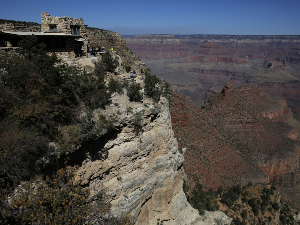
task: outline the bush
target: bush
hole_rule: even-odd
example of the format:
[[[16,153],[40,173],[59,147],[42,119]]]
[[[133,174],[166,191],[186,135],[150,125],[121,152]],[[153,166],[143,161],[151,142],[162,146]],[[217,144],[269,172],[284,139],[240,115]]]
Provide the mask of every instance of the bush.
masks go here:
[[[134,101],[138,102],[142,100],[143,98],[143,96],[141,92],[139,91],[142,89],[140,85],[140,84],[137,83],[137,84],[134,83],[130,85],[127,90],[127,94],[129,98],[130,101]]]
[[[134,129],[135,133],[139,133],[142,129],[143,125],[143,118],[139,115],[135,116],[133,123],[134,127]]]
[[[131,70],[131,66],[129,65],[125,65],[124,67],[127,73]]]
[[[109,52],[107,51],[103,54],[102,55],[102,62],[104,66],[105,71],[107,71],[113,73],[119,64],[117,60],[113,58]]]
[[[10,124],[5,127],[6,129],[0,133],[0,163],[1,165],[0,170],[0,174],[5,174],[14,184],[18,184],[20,180],[28,179],[36,173],[38,172],[38,167],[36,162],[40,157],[44,155],[47,149],[47,139],[43,136],[37,132],[32,129],[28,128],[21,128],[14,124]]]
[[[293,214],[288,205],[284,204],[281,209],[280,212],[280,217],[279,215],[280,223],[280,224],[285,225],[291,225],[295,224],[295,220],[293,216]]]
[[[242,218],[246,219],[248,215],[247,212],[248,211],[244,209],[244,211],[243,209],[241,214]]]
[[[171,92],[171,85],[168,83],[162,81],[154,75],[152,75],[150,74],[150,70],[146,70],[145,81],[145,86],[144,91],[145,89],[145,95],[146,95],[151,98],[156,102],[158,102],[160,98],[160,96],[163,96],[168,98]]]
[[[280,209],[280,205],[276,202],[273,204],[272,205],[273,209],[276,211],[278,211]]]
[[[18,54],[8,53],[0,55],[0,135],[1,139],[0,146],[0,161],[1,165],[0,172],[4,176],[9,178],[15,184],[34,175],[38,171],[37,160],[48,154],[47,143],[50,141],[57,141],[61,138],[59,129],[57,128],[71,126],[78,122],[77,117],[82,107],[93,109],[105,106],[109,100],[109,94],[104,81],[104,74],[96,66],[95,73],[88,75],[78,71],[75,67],[71,67],[58,60],[55,54],[47,55],[44,50],[44,44],[38,43],[36,36],[26,38],[19,43],[20,49]],[[77,140],[73,143],[67,137],[62,144],[64,149],[69,142],[77,146]],[[67,136],[77,137],[75,130],[69,130]]]
[[[217,190],[218,195],[221,196],[223,192],[223,187],[221,186],[219,186]]]
[[[229,207],[231,207],[234,203],[239,197],[239,195],[235,193],[234,188],[230,188],[230,189],[223,193],[222,197],[221,202],[226,204]]]
[[[156,102],[158,102],[160,98],[161,92],[160,88],[161,80],[154,75],[150,75],[150,74],[145,76],[145,89],[144,87],[145,93],[146,95],[151,98]]]
[[[198,210],[201,215],[205,214],[204,213],[204,210],[213,211],[218,210],[218,206],[214,198],[213,193],[212,191],[205,192],[203,189],[202,185],[198,182],[197,182],[195,187],[192,192],[192,194],[190,198],[190,202],[192,206]]]
[[[116,79],[110,78],[108,85],[108,90],[110,95],[115,92],[121,93],[123,92],[122,85],[122,84],[115,80]]]
[[[73,168],[59,169],[56,174],[51,177],[48,177],[44,180],[40,179],[25,183],[20,188],[18,196],[13,199],[11,203],[12,207],[7,207],[10,203],[6,201],[6,209],[10,210],[1,212],[5,214],[2,218],[3,221],[9,219],[15,221],[14,224],[96,224],[102,223],[109,224],[130,224],[129,217],[124,217],[120,219],[107,216],[110,209],[110,204],[107,202],[104,189],[100,190],[96,196],[90,197],[89,189],[85,188],[78,184],[74,184],[72,181],[73,173]]]

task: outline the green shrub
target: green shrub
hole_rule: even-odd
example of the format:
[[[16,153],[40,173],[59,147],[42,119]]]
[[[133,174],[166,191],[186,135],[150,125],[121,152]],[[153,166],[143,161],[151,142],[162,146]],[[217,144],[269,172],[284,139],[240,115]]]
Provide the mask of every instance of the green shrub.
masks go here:
[[[143,125],[143,119],[140,115],[136,115],[138,116],[135,116],[133,123],[135,133],[139,133],[142,129]]]
[[[214,198],[213,193],[212,191],[205,192],[203,189],[203,186],[198,182],[197,182],[194,189],[193,190],[190,198],[190,202],[192,206],[198,210],[201,215],[205,214],[204,213],[204,210],[213,211],[218,210],[218,206]]]
[[[231,188],[229,189],[225,192],[223,193],[222,197],[221,202],[226,204],[229,207],[231,207],[234,203],[239,197],[239,195],[235,193],[237,189]]]
[[[151,75],[150,71],[146,70],[145,81],[145,86],[144,91],[145,89],[145,95],[146,95],[151,98],[156,102],[158,102],[161,96],[167,97],[169,100],[169,97],[172,91],[171,89],[171,85],[168,83],[161,80],[154,75]]]
[[[58,142],[61,148],[61,154],[72,150],[79,146],[80,142],[80,131],[78,127],[74,126],[66,126],[61,128],[61,137]]]
[[[110,78],[108,85],[108,90],[110,95],[115,92],[121,93],[123,92],[122,85],[122,84],[115,80],[116,79]]]
[[[248,215],[247,212],[247,210],[245,209],[243,210],[242,210],[241,214],[242,218],[246,219]]]
[[[280,205],[276,202],[273,204],[272,205],[273,209],[276,211],[278,211],[280,209]]]
[[[145,93],[148,97],[153,98],[154,101],[157,102],[159,101],[161,94],[161,80],[154,75],[148,74],[145,77],[145,89],[144,87]]]
[[[293,214],[288,205],[287,204],[283,204],[281,208],[280,213],[279,220],[280,218],[280,224],[285,225],[291,225],[295,224],[295,220],[293,216]]]
[[[221,186],[219,186],[217,190],[217,192],[219,195],[220,197],[222,195],[223,191],[223,187]]]
[[[47,149],[47,141],[49,140],[33,129],[19,127],[15,124],[7,125],[0,134],[0,163],[1,165],[0,170],[0,174],[5,174],[14,184],[18,184],[18,181],[28,179],[38,172],[38,166],[36,162],[38,159],[44,155]],[[5,125],[2,122],[1,125]]]
[[[20,48],[19,54],[7,53],[0,55],[0,135],[1,139],[0,146],[0,159],[1,165],[0,172],[3,176],[8,177],[15,184],[34,175],[38,171],[37,160],[48,154],[47,143],[50,141],[57,141],[61,139],[59,128],[71,126],[77,123],[77,117],[82,108],[88,108],[93,109],[105,106],[109,100],[109,93],[104,81],[104,73],[99,72],[101,68],[95,69],[94,73],[88,75],[79,71],[75,68],[62,63],[57,58],[55,54],[49,55],[45,54],[44,44],[38,43],[38,39],[35,36],[27,37],[19,43]],[[67,148],[68,143],[76,146],[78,142],[76,132],[69,130],[62,143],[63,149]],[[76,139],[71,140],[68,136]],[[81,142],[83,133],[80,133],[81,137]]]
[[[127,65],[124,66],[125,69],[127,73],[130,72],[131,68],[131,66],[127,64]]]
[[[143,94],[142,96],[141,89],[142,89],[139,83],[135,84],[136,83],[132,83],[132,85],[131,83],[127,90],[127,94],[129,98],[130,101],[134,101],[138,102],[142,100],[143,98]]]
[[[113,58],[109,52],[110,51],[106,51],[103,55],[102,53],[102,60],[101,60],[104,66],[105,71],[107,71],[113,73],[119,64],[117,60]]]
[[[14,224],[97,224],[101,222],[108,224],[130,224],[130,218],[128,217],[116,218],[107,216],[110,209],[110,205],[106,200],[104,189],[98,190],[98,194],[90,198],[90,192],[88,188],[84,188],[79,184],[72,183],[74,169],[67,167],[68,168],[58,170],[56,174],[51,177],[46,177],[45,180],[40,179],[27,182],[20,187],[19,195],[14,198],[11,202],[12,203],[6,202],[6,209],[10,210],[1,212],[4,213],[2,220],[9,218],[14,221]],[[11,204],[11,208],[7,207]]]

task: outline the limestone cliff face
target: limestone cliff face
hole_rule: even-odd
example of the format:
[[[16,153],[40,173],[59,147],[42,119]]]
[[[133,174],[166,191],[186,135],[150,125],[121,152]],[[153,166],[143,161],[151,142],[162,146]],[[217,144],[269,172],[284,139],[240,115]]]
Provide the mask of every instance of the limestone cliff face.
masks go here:
[[[87,158],[77,172],[77,180],[91,189],[91,194],[96,194],[104,185],[110,198],[113,215],[118,216],[125,214],[130,214],[133,222],[136,224],[157,224],[157,221],[164,221],[164,224],[230,224],[231,220],[223,212],[206,212],[205,217],[200,217],[197,211],[191,207],[187,200],[182,188],[184,173],[182,165],[184,160],[183,155],[178,148],[177,140],[174,138],[171,123],[168,101],[162,98],[156,105],[148,98],[142,103],[129,102],[127,96],[115,94],[112,100],[112,104],[104,110],[96,110],[94,113],[96,119],[98,114],[106,115],[109,118],[115,117],[114,127],[116,131],[114,137],[106,142],[105,146],[98,146],[99,150],[103,149],[107,150],[108,155],[106,160],[94,160]],[[141,130],[136,131],[137,123],[142,124]]]

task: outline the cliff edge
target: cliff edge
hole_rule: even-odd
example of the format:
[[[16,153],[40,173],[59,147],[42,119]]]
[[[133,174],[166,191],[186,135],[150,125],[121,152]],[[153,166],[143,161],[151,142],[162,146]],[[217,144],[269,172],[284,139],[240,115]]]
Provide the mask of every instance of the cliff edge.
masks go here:
[[[199,216],[197,210],[193,209],[187,200],[182,188],[183,184],[184,171],[182,166],[184,159],[173,133],[168,101],[163,97],[157,104],[150,99],[145,98],[143,102],[130,102],[128,98],[125,94],[121,95],[116,93],[112,98],[112,103],[104,110],[97,109],[93,113],[97,121],[97,115],[102,114],[109,118],[114,117],[114,138],[109,139],[102,148],[107,150],[108,155],[106,160],[94,160],[87,158],[77,172],[76,180],[89,187],[92,194],[97,194],[97,190],[101,189],[103,185],[106,189],[112,205],[112,215],[119,216],[126,214],[130,214],[132,221],[136,224],[157,224],[158,221],[163,221],[164,224],[230,224],[231,220],[222,212],[206,212],[203,217]],[[141,126],[138,132],[135,130],[138,122]]]

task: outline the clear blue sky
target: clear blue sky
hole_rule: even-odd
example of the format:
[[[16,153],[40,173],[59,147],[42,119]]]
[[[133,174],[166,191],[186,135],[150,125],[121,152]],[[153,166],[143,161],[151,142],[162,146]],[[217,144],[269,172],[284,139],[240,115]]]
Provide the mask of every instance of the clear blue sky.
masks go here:
[[[1,0],[0,9],[0,19],[9,19],[41,23],[40,14],[45,11],[52,16],[69,16],[75,18],[83,18],[87,26],[110,30],[123,34],[235,34],[266,35],[270,34],[277,35],[300,35],[300,0],[189,0],[153,0],[149,1],[135,0],[88,0],[84,1],[72,0],[6,0],[8,1]]]

